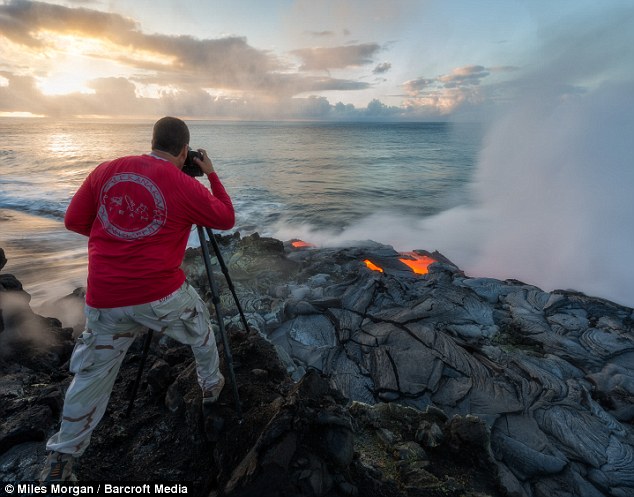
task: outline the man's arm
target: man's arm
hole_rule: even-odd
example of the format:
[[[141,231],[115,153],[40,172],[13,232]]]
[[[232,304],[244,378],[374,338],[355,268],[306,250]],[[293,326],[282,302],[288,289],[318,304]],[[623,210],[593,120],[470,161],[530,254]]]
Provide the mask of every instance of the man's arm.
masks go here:
[[[193,224],[215,229],[226,230],[232,228],[235,222],[235,216],[233,206],[230,198],[216,173],[207,174],[211,187],[211,191],[202,184],[195,180],[187,182],[185,189],[187,193],[187,220]]]
[[[64,220],[65,226],[68,230],[73,231],[86,236],[90,235],[91,229],[96,216],[96,202],[93,196],[91,185],[91,178],[89,175],[82,185],[72,198],[66,212]]]
[[[231,229],[235,223],[235,215],[233,206],[230,198],[219,178],[214,168],[211,160],[204,149],[197,149],[203,156],[203,160],[194,157],[195,162],[207,176],[210,183],[212,195],[205,189],[205,193],[207,197],[206,201],[198,205],[206,207],[197,211],[195,224],[211,228],[223,230]]]
[[[210,227],[222,230],[227,230],[232,228],[235,223],[235,213],[231,199],[220,180],[216,172],[212,172],[208,177],[213,195],[212,199],[211,210],[202,213],[207,217],[206,222],[198,223],[203,226]]]

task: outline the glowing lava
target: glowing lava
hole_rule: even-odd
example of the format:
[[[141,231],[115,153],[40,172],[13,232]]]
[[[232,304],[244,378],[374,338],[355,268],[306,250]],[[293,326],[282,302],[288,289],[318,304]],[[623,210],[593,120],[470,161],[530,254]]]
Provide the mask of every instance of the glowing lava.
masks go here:
[[[295,248],[302,248],[315,247],[315,245],[301,240],[297,240],[295,241],[294,241],[290,244]]]
[[[371,261],[368,259],[364,260],[364,262],[369,269],[380,272],[383,272],[383,269],[376,265]]]
[[[399,258],[399,260],[411,268],[414,273],[423,275],[428,273],[428,266],[432,263],[436,262],[433,258],[426,256],[417,254],[414,252],[405,252],[400,254],[406,257]]]

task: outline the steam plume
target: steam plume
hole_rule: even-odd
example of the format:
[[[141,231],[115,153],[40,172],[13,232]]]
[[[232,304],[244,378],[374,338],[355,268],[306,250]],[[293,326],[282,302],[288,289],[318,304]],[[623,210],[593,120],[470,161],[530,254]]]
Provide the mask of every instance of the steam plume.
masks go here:
[[[634,210],[634,196],[628,191],[634,180],[634,170],[631,166],[634,101],[631,84],[604,84],[593,92],[563,100],[555,107],[537,109],[527,104],[515,110],[493,127],[481,154],[475,187],[479,205],[476,211],[467,213],[473,221],[482,220],[480,240],[475,240],[479,250],[468,263],[469,269],[476,273],[500,277],[514,277],[550,289],[564,287],[576,289],[631,305],[634,286],[634,232],[627,228]]]

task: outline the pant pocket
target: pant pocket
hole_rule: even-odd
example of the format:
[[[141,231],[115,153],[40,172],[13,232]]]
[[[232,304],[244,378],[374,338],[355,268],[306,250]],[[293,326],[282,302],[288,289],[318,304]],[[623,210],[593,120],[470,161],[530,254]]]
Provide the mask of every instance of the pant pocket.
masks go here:
[[[194,303],[194,307],[184,309],[181,318],[188,336],[188,344],[196,346],[206,345],[209,339],[213,339],[213,336],[210,332],[210,317],[208,309],[202,300],[198,299]]]
[[[93,361],[91,359],[93,347],[97,336],[90,330],[86,330],[78,337],[69,363],[69,371],[75,374],[91,366]]]
[[[167,298],[152,302],[149,304],[156,317],[160,321],[171,321],[179,318],[184,308],[190,307],[194,305],[192,298],[183,286],[178,291],[171,295]]]

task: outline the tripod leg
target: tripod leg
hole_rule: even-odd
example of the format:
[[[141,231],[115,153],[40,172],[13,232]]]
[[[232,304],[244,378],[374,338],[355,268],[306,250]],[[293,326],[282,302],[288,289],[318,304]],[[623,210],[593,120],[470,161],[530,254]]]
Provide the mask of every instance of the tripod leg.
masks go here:
[[[237,296],[235,288],[232,281],[227,267],[225,263],[212,230],[210,228],[206,228],[206,230],[219,263],[233,297],[241,318],[246,333],[248,333],[250,329],[241,305]]]
[[[242,413],[240,400],[234,373],[233,360],[220,308],[220,303],[219,292],[214,279],[209,252],[202,226],[197,226],[198,234],[210,288],[219,328],[223,343],[226,361],[236,406],[236,412],[240,421],[242,421]]]
[[[144,342],[143,351],[136,378],[128,407],[125,416],[126,418],[129,417],[132,411],[142,376],[143,371],[148,354],[150,346],[153,336],[153,329],[149,329]]]

